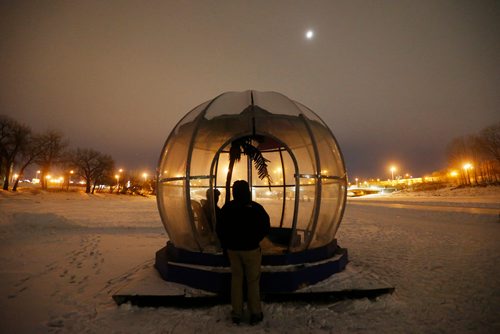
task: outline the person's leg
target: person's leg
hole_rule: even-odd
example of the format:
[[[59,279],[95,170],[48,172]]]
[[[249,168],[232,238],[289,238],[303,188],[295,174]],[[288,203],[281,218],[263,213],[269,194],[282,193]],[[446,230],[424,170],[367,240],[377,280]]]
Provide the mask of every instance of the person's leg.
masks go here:
[[[245,269],[245,273],[247,281],[248,295],[248,307],[251,315],[260,315],[262,311],[260,296],[260,287],[261,265],[261,252],[260,248],[255,250],[245,252],[244,259]]]
[[[231,277],[231,296],[232,312],[233,322],[237,318],[241,319],[243,312],[243,287],[244,273],[243,264],[241,260],[239,252],[237,251],[228,250],[227,251],[231,267],[232,276]]]

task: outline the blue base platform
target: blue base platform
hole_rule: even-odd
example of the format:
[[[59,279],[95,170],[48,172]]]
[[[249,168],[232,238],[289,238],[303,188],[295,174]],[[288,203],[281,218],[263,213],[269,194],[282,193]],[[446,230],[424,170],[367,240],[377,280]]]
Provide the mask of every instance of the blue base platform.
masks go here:
[[[292,292],[304,287],[315,284],[345,269],[348,261],[347,249],[340,248],[335,240],[328,245],[318,248],[296,253],[262,255],[261,293],[283,293]],[[214,254],[193,252],[175,247],[170,241],[167,245],[156,253],[155,267],[164,280],[223,295],[229,295],[231,274],[228,260],[222,253]]]

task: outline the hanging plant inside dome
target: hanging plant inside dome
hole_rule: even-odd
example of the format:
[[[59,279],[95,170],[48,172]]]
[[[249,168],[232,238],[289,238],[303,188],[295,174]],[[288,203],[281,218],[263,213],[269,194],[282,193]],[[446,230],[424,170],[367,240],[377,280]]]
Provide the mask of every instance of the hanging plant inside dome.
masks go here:
[[[259,143],[263,141],[262,136],[252,135],[239,138],[231,142],[231,145],[229,153],[229,163],[226,181],[226,190],[225,201],[227,204],[230,200],[230,191],[232,175],[235,162],[240,162],[242,154],[248,157],[253,162],[258,174],[258,177],[262,180],[267,179],[269,189],[271,189],[272,180],[268,170],[268,164],[271,160],[266,159],[258,147],[253,144],[254,141]]]

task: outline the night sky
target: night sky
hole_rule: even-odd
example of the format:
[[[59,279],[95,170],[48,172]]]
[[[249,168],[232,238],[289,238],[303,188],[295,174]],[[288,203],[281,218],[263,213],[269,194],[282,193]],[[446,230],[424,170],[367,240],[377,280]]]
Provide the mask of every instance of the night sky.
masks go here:
[[[350,177],[389,177],[389,163],[398,164],[400,172],[418,176],[446,167],[445,147],[454,137],[474,133],[500,120],[500,1],[495,1],[202,1],[0,1],[0,114],[6,114],[38,131],[57,128],[68,138],[72,147],[93,148],[113,156],[119,168],[153,171],[166,138],[179,119],[197,105],[226,91],[258,90],[280,92],[314,110],[333,131],[344,154]],[[314,38],[306,39],[307,29],[314,29]]]

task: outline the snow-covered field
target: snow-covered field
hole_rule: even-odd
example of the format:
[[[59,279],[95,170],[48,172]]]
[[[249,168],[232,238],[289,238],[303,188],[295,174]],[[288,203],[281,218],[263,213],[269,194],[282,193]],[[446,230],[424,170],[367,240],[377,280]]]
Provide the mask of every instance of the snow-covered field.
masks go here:
[[[108,195],[89,195],[78,193],[50,193],[29,190],[16,193],[0,192],[0,333],[277,333],[500,333],[500,191],[499,187],[457,191],[445,190],[428,193],[413,193],[371,196],[349,199],[344,219],[337,235],[340,244],[349,249],[350,262],[347,271],[381,279],[394,285],[396,289],[392,295],[384,295],[374,300],[360,299],[326,303],[264,303],[264,322],[254,327],[232,325],[229,320],[230,305],[191,309],[171,308],[140,308],[126,304],[118,307],[111,298],[112,293],[137,272],[152,265],[155,252],[165,244],[167,237],[160,222],[154,198]]]

